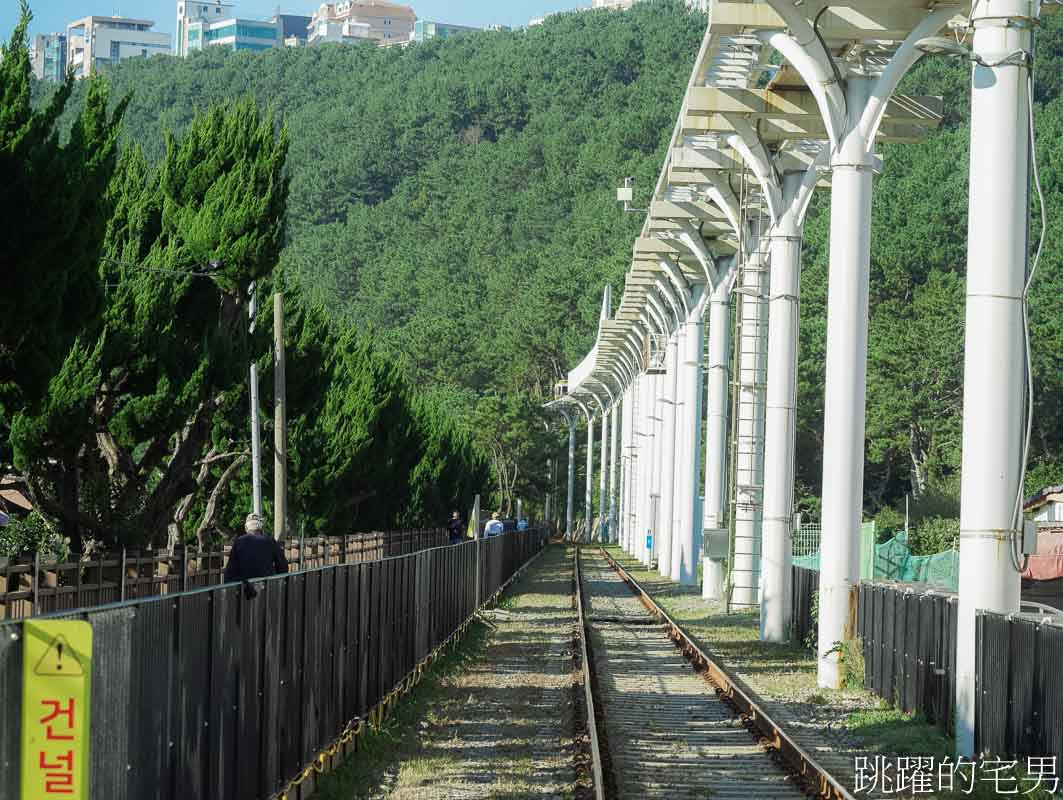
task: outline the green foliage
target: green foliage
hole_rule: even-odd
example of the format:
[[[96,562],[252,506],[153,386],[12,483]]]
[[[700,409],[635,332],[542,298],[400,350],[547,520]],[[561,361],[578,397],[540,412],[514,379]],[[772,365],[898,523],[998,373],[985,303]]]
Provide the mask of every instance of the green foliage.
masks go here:
[[[69,555],[69,540],[60,535],[44,516],[35,511],[24,518],[13,517],[8,525],[0,528],[0,556],[13,557],[35,553],[40,553],[42,559],[64,561]]]
[[[537,407],[552,396],[552,383],[584,354],[593,340],[601,291],[606,282],[619,289],[641,219],[619,212],[613,190],[625,175],[635,176],[642,201],[655,181],[706,20],[674,1],[641,4],[629,13],[564,13],[529,31],[476,34],[399,49],[336,45],[253,54],[210,48],[185,60],[159,58],[127,61],[107,73],[117,89],[137,88],[127,119],[126,140],[144,144],[149,162],[164,158],[159,144],[168,128],[180,136],[197,109],[252,92],[281,111],[291,131],[289,224],[282,262],[293,286],[328,312],[331,324],[373,332],[374,348],[402,367],[418,391],[426,390],[478,449],[488,450],[487,435],[474,424],[479,396],[494,394],[523,408],[519,429],[540,438],[507,437],[505,458],[491,461],[492,483],[528,500],[547,472]],[[411,513],[443,501],[453,505],[465,491],[441,486],[410,494]],[[437,461],[423,466],[425,477],[453,472]],[[517,482],[496,472],[500,465],[516,466]]]
[[[0,272],[4,285],[0,297],[0,460],[7,459],[7,424],[22,410],[35,411],[48,395],[48,382],[59,372],[65,356],[79,336],[98,327],[103,307],[103,294],[98,275],[98,259],[111,206],[106,190],[115,166],[125,99],[109,112],[110,93],[106,81],[90,79],[81,87],[79,109],[72,116],[66,141],[61,144],[57,122],[75,86],[71,78],[37,108],[31,103],[31,70],[26,35],[31,16],[24,0],[19,21],[0,59],[0,185],[4,186],[2,208],[4,235],[0,241]]]
[[[904,514],[893,507],[885,506],[877,512],[874,518],[876,529],[876,537],[878,544],[893,537],[896,533],[904,530],[905,520]]]
[[[818,648],[819,599],[819,591],[812,594],[812,600],[810,610],[810,615],[813,621],[813,625],[805,636],[802,642],[803,646],[808,650],[812,652],[817,652]]]
[[[949,518],[937,517],[921,519],[917,525],[910,529],[908,543],[911,554],[915,556],[928,556],[959,548],[959,541],[960,525],[958,517]]]
[[[253,343],[244,335],[247,285],[271,275],[281,249],[287,185],[283,167],[289,141],[269,117],[262,118],[253,102],[245,101],[199,114],[181,138],[168,137],[165,160],[153,170],[136,147],[127,148],[107,196],[114,211],[106,230],[100,276],[109,286],[103,328],[97,335],[88,327],[70,350],[39,413],[22,412],[11,426],[15,463],[27,476],[44,511],[62,520],[65,527],[109,543],[144,544],[172,523],[175,506],[198,488],[193,471],[213,433],[226,433],[216,418],[245,389],[244,372]]]

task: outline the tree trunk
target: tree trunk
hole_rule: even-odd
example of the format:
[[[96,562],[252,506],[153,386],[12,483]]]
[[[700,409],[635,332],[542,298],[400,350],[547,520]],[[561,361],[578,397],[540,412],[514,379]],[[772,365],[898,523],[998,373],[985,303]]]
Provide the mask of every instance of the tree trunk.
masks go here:
[[[79,481],[77,461],[76,457],[66,457],[62,466],[62,478],[60,486],[61,526],[62,535],[69,539],[72,552],[81,553],[83,549],[82,532],[79,523]]]
[[[927,484],[927,453],[920,447],[918,427],[914,424],[910,424],[909,452],[910,460],[910,479],[913,497],[917,499],[924,494]]]
[[[234,460],[221,475],[210,496],[204,513],[196,532],[197,545],[201,550],[205,545],[205,535],[216,524],[219,502],[239,468],[248,461],[248,456],[242,455]]]

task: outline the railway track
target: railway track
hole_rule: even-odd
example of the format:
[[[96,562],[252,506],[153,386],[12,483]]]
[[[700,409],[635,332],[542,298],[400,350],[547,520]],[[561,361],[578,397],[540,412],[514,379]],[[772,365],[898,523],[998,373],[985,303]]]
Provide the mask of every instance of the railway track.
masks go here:
[[[834,781],[753,703],[682,631],[603,550],[586,548],[576,554],[576,596],[582,640],[586,710],[596,723],[588,724],[596,798],[697,798],[767,800],[813,797],[850,798],[848,792]]]

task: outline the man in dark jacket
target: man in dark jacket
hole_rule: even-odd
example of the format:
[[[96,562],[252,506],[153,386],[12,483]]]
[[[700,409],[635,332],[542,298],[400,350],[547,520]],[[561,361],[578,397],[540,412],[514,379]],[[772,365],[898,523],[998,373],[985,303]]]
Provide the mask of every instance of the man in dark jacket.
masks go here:
[[[281,544],[270,536],[263,534],[263,520],[255,514],[250,514],[245,523],[245,533],[237,538],[232,548],[225,572],[225,582],[234,582],[251,580],[288,573],[288,565]]]
[[[465,539],[465,527],[460,517],[459,512],[455,510],[452,512],[452,516],[447,525],[449,533],[449,540],[450,544],[459,544]]]

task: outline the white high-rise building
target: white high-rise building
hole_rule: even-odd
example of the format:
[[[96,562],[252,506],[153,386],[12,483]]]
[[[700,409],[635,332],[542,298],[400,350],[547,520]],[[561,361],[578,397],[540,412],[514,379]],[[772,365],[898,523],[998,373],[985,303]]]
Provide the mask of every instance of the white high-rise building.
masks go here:
[[[118,63],[127,59],[169,53],[172,47],[170,34],[153,31],[154,21],[120,17],[88,16],[68,24],[66,32],[67,48],[67,64],[77,78],[86,77],[101,67]]]
[[[218,0],[177,0],[177,20],[175,50],[178,56],[186,57],[190,49],[200,49],[196,47],[189,48],[189,27],[195,23],[211,23],[220,22],[231,17],[234,5]]]

